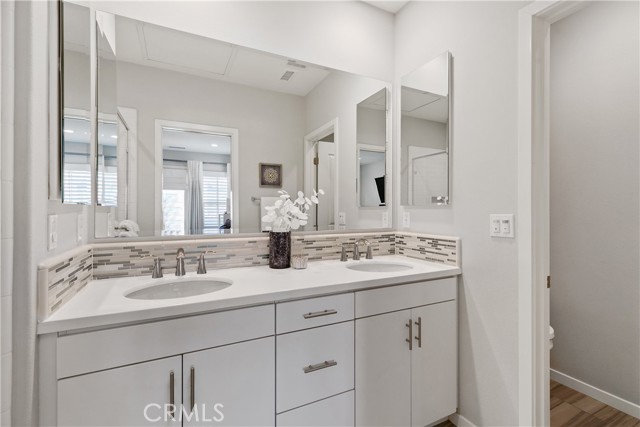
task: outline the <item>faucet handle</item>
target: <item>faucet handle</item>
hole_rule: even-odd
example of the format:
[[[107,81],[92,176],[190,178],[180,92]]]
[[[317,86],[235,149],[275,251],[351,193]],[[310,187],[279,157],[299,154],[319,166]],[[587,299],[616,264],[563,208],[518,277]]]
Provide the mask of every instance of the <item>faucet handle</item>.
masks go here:
[[[344,243],[340,246],[342,246],[341,256],[340,261],[342,262],[346,262],[348,259],[347,252],[346,248],[348,244],[346,243]]]
[[[161,261],[159,257],[155,257],[154,260],[154,264],[152,272],[152,278],[162,278],[163,276]]]
[[[373,259],[372,246],[373,245],[369,245],[371,244],[367,245],[366,255],[366,259]]]
[[[139,260],[153,259],[154,262],[152,272],[152,278],[161,278],[163,277],[161,261],[162,260],[158,257],[150,254],[140,257]]]
[[[202,252],[201,251],[198,262],[197,274],[206,274],[207,272],[205,260],[205,254],[215,254],[218,252],[210,250],[206,250]]]

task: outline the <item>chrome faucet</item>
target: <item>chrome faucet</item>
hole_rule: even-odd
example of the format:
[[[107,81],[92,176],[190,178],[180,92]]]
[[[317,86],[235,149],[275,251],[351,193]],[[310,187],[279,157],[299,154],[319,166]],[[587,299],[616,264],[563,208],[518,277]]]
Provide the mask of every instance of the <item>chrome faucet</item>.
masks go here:
[[[176,258],[177,264],[176,262],[176,267],[175,276],[183,276],[186,274],[185,269],[185,262],[184,264],[185,253],[183,248],[179,248],[177,251]]]
[[[353,259],[355,260],[359,260],[360,258],[359,244],[361,244],[361,243],[366,245],[366,259],[373,259],[372,250],[372,249],[371,245],[369,241],[365,239],[358,239],[354,244],[354,250]]]
[[[197,274],[206,274],[207,272],[205,260],[205,255],[208,254],[216,254],[216,252],[215,251],[207,250],[209,251],[204,251],[200,254],[198,262]]]

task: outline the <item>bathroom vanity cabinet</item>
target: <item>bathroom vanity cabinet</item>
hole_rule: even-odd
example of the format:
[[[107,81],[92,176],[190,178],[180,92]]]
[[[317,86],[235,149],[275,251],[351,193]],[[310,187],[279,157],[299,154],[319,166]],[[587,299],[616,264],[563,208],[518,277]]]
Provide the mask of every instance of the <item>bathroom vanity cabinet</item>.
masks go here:
[[[55,368],[41,373],[41,425],[78,426],[123,426],[140,425],[199,426],[252,425],[269,426],[426,425],[455,412],[457,404],[457,329],[456,277],[325,295],[137,324],[43,335],[41,357],[56,361]]]
[[[363,426],[382,426],[399,425],[424,426],[439,420],[455,412],[457,405],[457,321],[456,280],[452,278],[424,283],[417,283],[391,288],[382,288],[356,293],[356,328],[355,332],[356,362],[356,424]]]

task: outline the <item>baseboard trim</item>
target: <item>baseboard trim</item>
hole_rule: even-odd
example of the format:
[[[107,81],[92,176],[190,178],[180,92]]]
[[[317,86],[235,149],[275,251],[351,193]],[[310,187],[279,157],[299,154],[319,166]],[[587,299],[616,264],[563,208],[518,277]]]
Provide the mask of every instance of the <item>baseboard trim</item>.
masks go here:
[[[574,389],[602,402],[610,406],[636,418],[640,418],[640,405],[635,404],[598,388],[553,369],[550,369],[550,378],[564,385]]]
[[[455,413],[449,416],[449,420],[458,427],[476,427],[473,423],[463,416],[458,413]]]

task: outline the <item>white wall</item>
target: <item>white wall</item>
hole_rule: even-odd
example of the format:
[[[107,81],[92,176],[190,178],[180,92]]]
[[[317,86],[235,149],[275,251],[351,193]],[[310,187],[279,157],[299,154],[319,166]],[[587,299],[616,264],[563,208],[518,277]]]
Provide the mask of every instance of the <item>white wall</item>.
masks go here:
[[[239,173],[240,231],[259,232],[259,205],[251,201],[251,196],[277,196],[275,188],[259,188],[258,173],[259,162],[283,164],[283,189],[293,194],[302,186],[302,141],[304,134],[304,101],[302,97],[290,95],[164,70],[121,62],[118,66],[118,105],[136,109],[138,113],[138,177],[154,176],[156,160],[155,155],[155,120],[166,120],[239,129]],[[144,179],[138,179],[138,220],[143,235],[153,235],[154,225],[154,183]]]
[[[453,171],[452,206],[428,209],[411,209],[411,229],[460,236],[463,243],[463,273],[459,290],[459,355],[459,412],[476,425],[518,425],[518,331],[517,258],[516,241],[509,239],[491,239],[488,235],[489,213],[516,213],[517,69],[517,45],[518,11],[524,4],[520,2],[411,2],[396,15],[395,44],[396,96],[399,92],[400,78],[447,50],[453,54],[453,131],[452,142]],[[400,119],[397,107],[395,119]],[[397,128],[394,137],[400,137]]]
[[[356,195],[357,153],[356,145],[357,139],[357,104],[386,87],[386,83],[379,80],[366,78],[343,73],[333,73],[325,79],[305,97],[306,115],[306,134],[311,132],[338,117],[337,148],[339,197],[338,204],[338,211],[346,213],[346,228],[377,228],[381,226],[382,210],[359,209]]]
[[[551,96],[550,100],[551,118],[551,272],[553,284],[551,290],[551,323],[555,330],[554,348],[551,353],[551,368],[638,405],[640,400],[640,275],[638,262],[640,258],[639,117],[639,8],[637,2],[592,2],[585,9],[551,25]]]
[[[386,136],[387,132],[386,127],[386,111],[373,109],[369,108],[365,108],[358,106],[357,111],[357,143],[362,144],[375,145],[384,147],[386,142]]]
[[[0,213],[1,236],[0,256],[0,358],[0,426],[7,427],[11,426],[11,403],[12,359],[12,335],[13,229],[13,139],[14,112],[13,108],[14,94],[13,80],[14,68],[12,61],[14,37],[14,2],[1,2],[0,7],[0,35],[2,56],[0,60],[0,162],[1,166]]]

